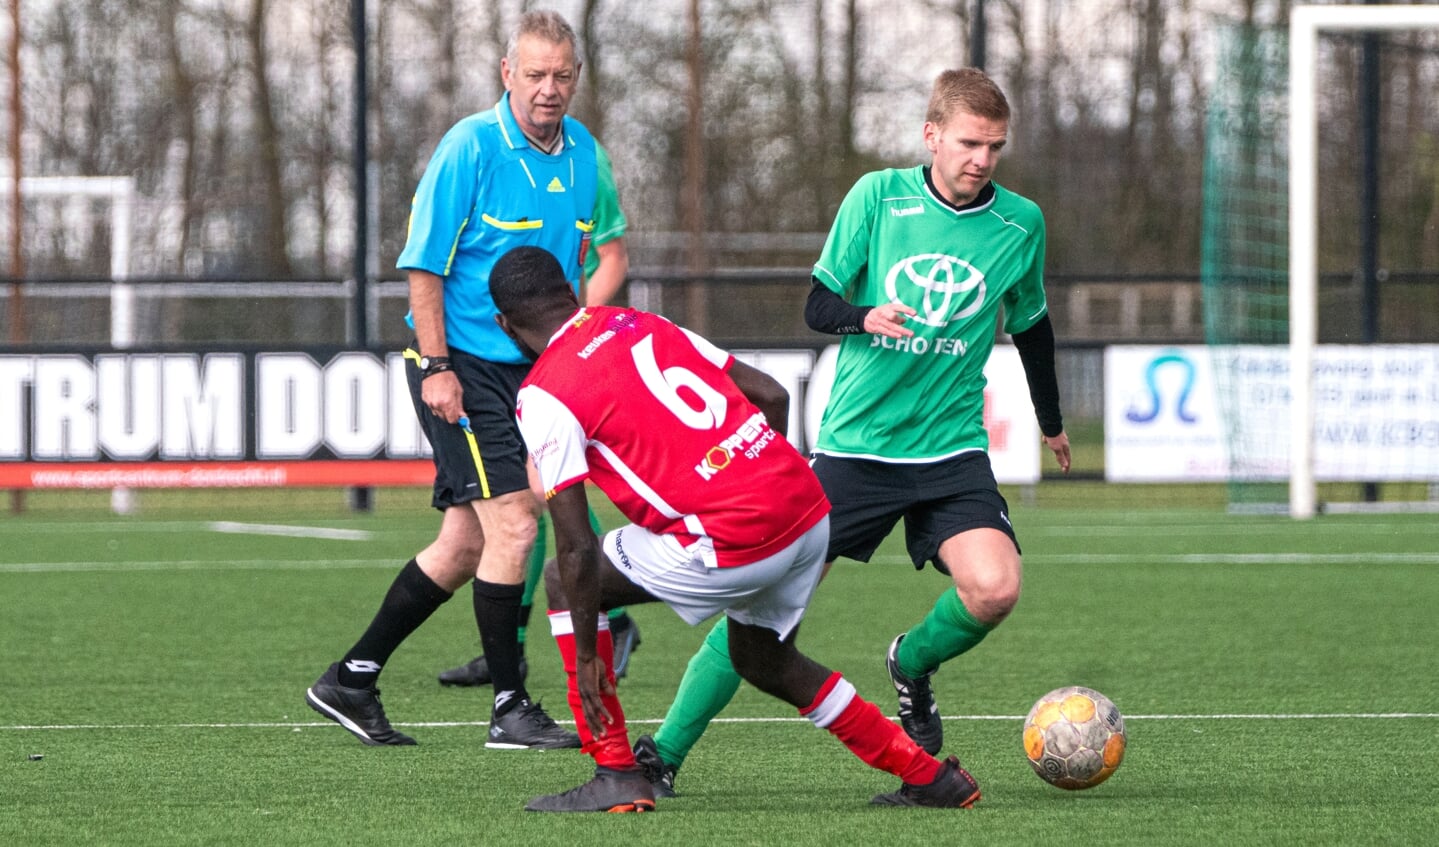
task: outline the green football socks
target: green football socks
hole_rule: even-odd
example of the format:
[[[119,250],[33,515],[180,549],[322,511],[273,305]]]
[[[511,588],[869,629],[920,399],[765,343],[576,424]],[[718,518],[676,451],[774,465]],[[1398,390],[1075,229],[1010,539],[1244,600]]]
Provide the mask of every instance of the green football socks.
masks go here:
[[[936,670],[942,663],[968,651],[981,642],[993,628],[979,622],[968,612],[955,589],[951,587],[946,589],[923,620],[909,631],[900,643],[897,656],[900,670],[907,675],[917,677]]]
[[[710,721],[733,699],[741,681],[729,658],[727,617],[722,615],[687,666],[675,698],[654,738],[657,749],[665,762],[678,768],[701,737]]]

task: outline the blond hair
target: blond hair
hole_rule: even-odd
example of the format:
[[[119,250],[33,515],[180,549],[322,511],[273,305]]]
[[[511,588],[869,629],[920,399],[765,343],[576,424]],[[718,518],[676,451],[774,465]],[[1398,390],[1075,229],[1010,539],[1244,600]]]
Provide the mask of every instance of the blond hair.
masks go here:
[[[974,68],[945,70],[936,78],[927,110],[926,121],[941,126],[959,112],[991,120],[1009,120],[1010,108],[1004,94],[995,82],[981,70]]]

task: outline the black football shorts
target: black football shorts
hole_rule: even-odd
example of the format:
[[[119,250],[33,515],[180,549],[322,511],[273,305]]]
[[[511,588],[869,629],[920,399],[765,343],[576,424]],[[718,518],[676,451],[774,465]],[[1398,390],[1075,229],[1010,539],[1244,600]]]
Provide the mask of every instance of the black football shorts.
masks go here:
[[[467,430],[434,414],[422,401],[418,356],[413,345],[404,354],[408,384],[415,411],[432,448],[436,474],[431,505],[442,510],[456,504],[490,498],[529,488],[526,466],[527,452],[515,418],[517,392],[531,366],[496,363],[452,349],[449,358],[462,387],[462,403],[470,423]]]
[[[842,556],[866,563],[901,518],[904,522],[907,553],[917,570],[931,563],[944,574],[950,571],[938,558],[939,547],[945,540],[969,529],[988,527],[1004,532],[1019,546],[1008,517],[1008,505],[998,489],[987,453],[975,450],[939,462],[918,464],[884,462],[816,454],[811,464],[832,506],[828,562]]]

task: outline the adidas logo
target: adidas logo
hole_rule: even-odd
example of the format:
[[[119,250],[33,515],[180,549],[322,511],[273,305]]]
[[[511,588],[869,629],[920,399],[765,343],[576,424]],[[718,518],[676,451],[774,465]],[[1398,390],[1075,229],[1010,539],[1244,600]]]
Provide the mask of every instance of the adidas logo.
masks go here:
[[[547,187],[547,191],[551,193],[562,193],[566,190],[558,177],[553,177]]]

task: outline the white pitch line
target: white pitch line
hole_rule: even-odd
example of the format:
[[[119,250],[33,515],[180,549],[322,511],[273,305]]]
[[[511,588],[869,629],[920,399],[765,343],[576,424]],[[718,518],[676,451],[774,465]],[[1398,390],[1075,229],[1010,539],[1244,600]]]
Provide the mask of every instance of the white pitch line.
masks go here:
[[[1439,553],[1188,553],[1184,554],[1036,554],[1026,557],[1027,561],[1060,564],[1275,564],[1439,564]]]
[[[1094,524],[1078,525],[1035,522],[1033,526],[1028,522],[1018,530],[1021,536],[1068,537],[1108,537],[1141,538],[1183,536],[1208,536],[1220,531],[1234,531],[1234,522],[1209,522],[1197,520],[1180,524]],[[1433,524],[1411,523],[1401,524],[1385,523],[1329,522],[1303,527],[1303,536],[1326,535],[1431,535],[1439,532],[1439,521]],[[1246,525],[1241,529],[1245,536],[1299,535],[1292,523],[1284,524]]]
[[[208,528],[215,532],[237,534],[250,534],[334,540],[366,541],[372,538],[370,531],[333,528],[242,523],[225,521],[216,521],[208,523]]]
[[[163,560],[116,562],[93,561],[0,563],[0,574],[45,573],[185,571],[288,570],[324,570],[386,568],[395,569],[398,565],[397,559],[295,560],[260,559],[256,560]]]
[[[1125,721],[1227,721],[1316,720],[1439,720],[1439,712],[1395,712],[1391,713],[1301,713],[1157,714],[1124,715]],[[176,724],[96,724],[18,725],[0,726],[0,731],[162,730],[185,729],[305,729],[334,727],[334,723],[318,721],[299,722],[182,723]],[[395,722],[394,726],[409,728],[478,728],[490,726],[488,721]],[[777,717],[717,718],[710,723],[723,724],[807,723],[807,717]],[[943,721],[987,721],[1022,722],[1026,717],[1022,715],[945,715]],[[627,719],[628,724],[661,724],[661,719]],[[574,720],[560,720],[556,723],[574,725]]]
[[[1100,564],[1104,565],[1149,564],[1171,565],[1245,564],[1258,565],[1323,564],[1359,565],[1439,564],[1439,553],[1233,553],[1221,552],[1207,553],[1200,552],[1177,554],[1145,553],[1101,553],[1091,554],[1035,553],[1024,555],[1026,565],[1035,563],[1077,565]],[[910,560],[906,556],[882,555],[871,559],[876,564],[909,564]]]

